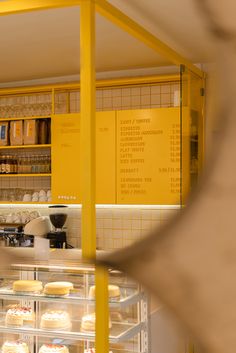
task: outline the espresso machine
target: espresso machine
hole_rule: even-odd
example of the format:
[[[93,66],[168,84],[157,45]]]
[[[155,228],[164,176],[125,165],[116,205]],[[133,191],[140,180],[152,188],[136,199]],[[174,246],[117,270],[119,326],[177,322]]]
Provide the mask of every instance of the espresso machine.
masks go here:
[[[50,248],[67,248],[67,243],[66,232],[63,228],[67,218],[67,214],[63,211],[68,206],[62,205],[54,205],[49,207],[52,211],[52,212],[49,216],[49,218],[54,228],[54,231],[50,231],[47,235],[47,239],[51,240],[50,241]]]

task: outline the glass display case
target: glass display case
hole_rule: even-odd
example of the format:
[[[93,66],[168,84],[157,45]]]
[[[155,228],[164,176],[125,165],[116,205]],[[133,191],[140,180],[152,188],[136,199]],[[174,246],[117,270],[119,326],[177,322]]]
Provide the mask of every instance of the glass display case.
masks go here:
[[[51,265],[40,263],[30,263],[22,265],[15,265],[8,271],[0,272],[0,289],[1,309],[0,316],[1,344],[3,353],[12,352],[69,353],[75,353],[94,352],[95,340],[95,274],[93,266],[68,263],[62,266],[58,263]],[[123,352],[127,353],[136,352],[148,353],[148,325],[147,320],[148,314],[147,299],[145,294],[137,284],[118,271],[110,270],[109,275],[109,349],[114,353]],[[58,282],[57,284],[51,285],[52,282]]]

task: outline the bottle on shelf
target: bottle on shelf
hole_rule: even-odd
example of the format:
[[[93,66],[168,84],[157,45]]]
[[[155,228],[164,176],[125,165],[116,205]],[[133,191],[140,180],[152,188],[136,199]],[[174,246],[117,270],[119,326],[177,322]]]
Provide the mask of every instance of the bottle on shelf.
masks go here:
[[[18,156],[17,161],[17,172],[18,174],[22,174],[22,157],[20,156]]]
[[[47,153],[48,154],[40,154],[35,155],[23,154],[16,155],[10,154],[4,155],[0,155],[0,174],[46,174],[51,173],[51,155]]]
[[[16,174],[18,173],[18,159],[16,155],[14,155],[13,158],[13,173]]]
[[[9,174],[14,174],[14,166],[13,155],[9,155]]]
[[[0,174],[2,174],[2,168],[1,170],[3,156],[1,154],[0,157]]]
[[[6,157],[4,154],[2,157],[1,172],[3,174],[7,173],[6,172]]]
[[[21,174],[25,174],[26,172],[26,156],[24,155],[22,155],[21,168]]]
[[[5,174],[10,174],[11,172],[11,164],[10,155],[8,155],[6,156],[5,169]]]

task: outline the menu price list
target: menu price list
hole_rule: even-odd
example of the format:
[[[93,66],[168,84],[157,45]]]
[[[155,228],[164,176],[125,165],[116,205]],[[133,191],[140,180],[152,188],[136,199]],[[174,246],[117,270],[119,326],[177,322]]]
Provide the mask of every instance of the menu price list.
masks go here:
[[[140,204],[180,204],[180,184],[181,180],[180,175],[180,155],[181,151],[180,140],[180,122],[179,109],[175,108],[162,109],[122,111],[118,112],[117,121],[117,203]]]

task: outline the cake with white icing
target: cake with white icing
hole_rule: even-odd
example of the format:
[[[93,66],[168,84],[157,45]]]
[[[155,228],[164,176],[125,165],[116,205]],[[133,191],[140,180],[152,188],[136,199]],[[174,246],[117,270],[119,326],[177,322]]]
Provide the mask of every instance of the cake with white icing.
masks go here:
[[[32,325],[35,319],[34,311],[33,311],[31,307],[24,307],[16,306],[14,307],[9,309],[6,314],[5,320],[5,324],[8,326],[15,326]]]
[[[44,344],[40,347],[39,352],[40,353],[69,353],[69,351],[67,347],[68,346],[63,345],[51,344]]]
[[[89,314],[82,317],[81,324],[81,331],[88,331],[92,332],[95,331],[96,316],[95,313],[91,313],[93,314]],[[109,328],[113,327],[112,326],[110,319],[109,320]]]
[[[66,311],[58,310],[48,310],[41,316],[40,327],[40,328],[45,329],[69,329],[71,326],[71,321],[69,315]]]
[[[29,349],[27,344],[25,342],[21,341],[5,341],[1,349],[2,353],[29,353]]]

